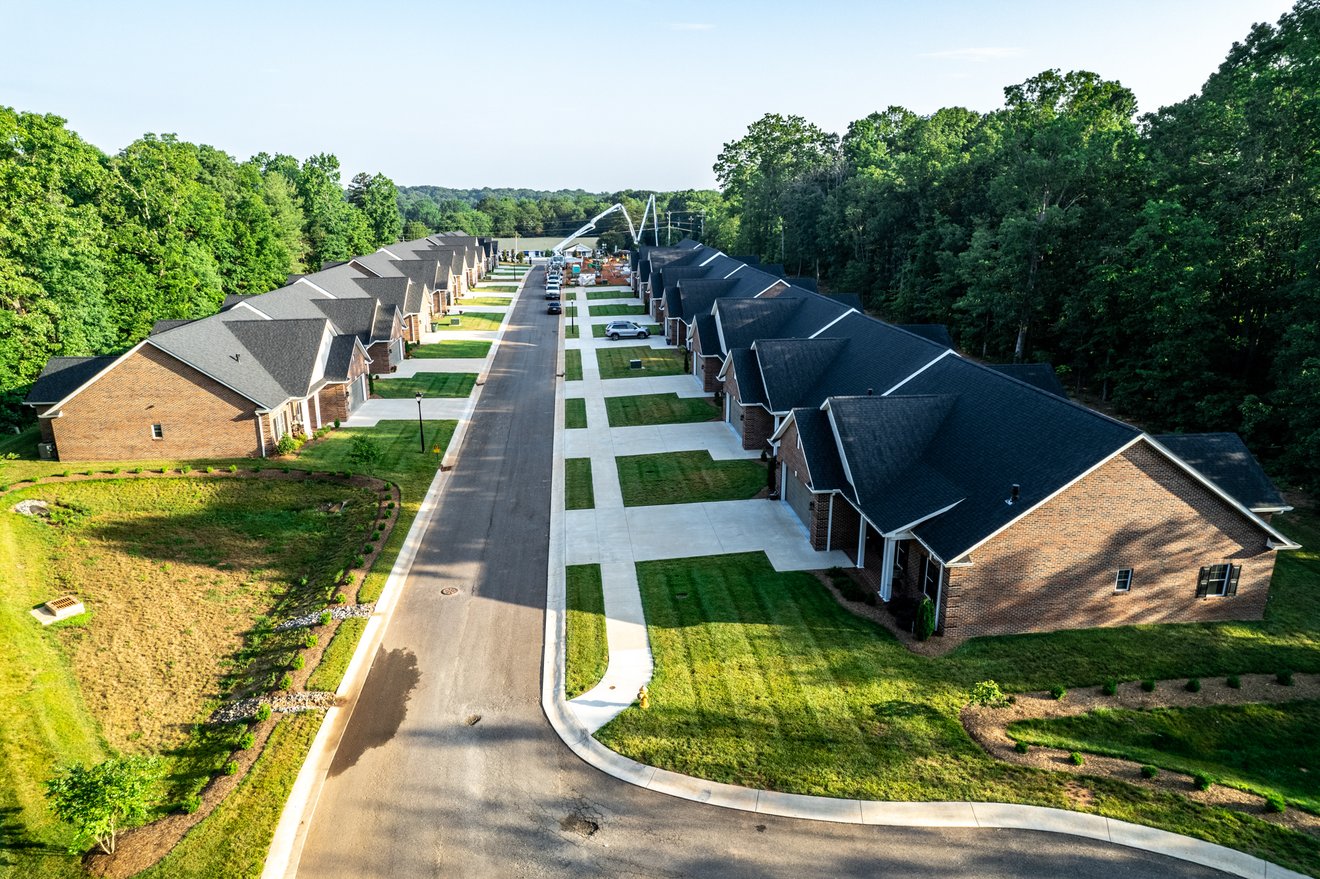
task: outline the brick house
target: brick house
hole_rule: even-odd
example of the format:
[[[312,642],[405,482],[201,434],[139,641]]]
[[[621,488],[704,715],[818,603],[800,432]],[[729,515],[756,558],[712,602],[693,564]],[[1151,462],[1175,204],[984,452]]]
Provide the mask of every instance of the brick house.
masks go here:
[[[828,397],[818,405],[792,409],[771,438],[780,463],[782,500],[801,518],[813,547],[844,550],[886,602],[898,595],[928,595],[936,606],[938,632],[950,638],[1145,623],[1261,618],[1277,551],[1298,546],[1272,527],[1266,517],[1288,507],[1234,435],[1155,437],[996,370],[955,356],[943,357],[882,394]],[[1199,453],[1204,472],[1173,451],[1178,447]]]
[[[169,321],[124,354],[107,358],[55,358],[34,384],[25,402],[36,409],[43,437],[52,455],[62,460],[180,459],[271,455],[284,435],[305,435],[346,414],[365,397],[367,353],[359,338],[342,333],[327,316],[275,320],[261,316],[250,309],[236,308],[205,319],[184,322]]]

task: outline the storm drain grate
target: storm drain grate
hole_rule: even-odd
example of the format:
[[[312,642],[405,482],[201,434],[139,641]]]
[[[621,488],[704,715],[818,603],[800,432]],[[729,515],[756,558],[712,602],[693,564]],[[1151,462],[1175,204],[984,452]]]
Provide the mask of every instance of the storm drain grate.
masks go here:
[[[447,596],[451,596],[457,594],[459,591],[459,589],[451,586],[452,587],[445,587],[441,590],[441,594]]]

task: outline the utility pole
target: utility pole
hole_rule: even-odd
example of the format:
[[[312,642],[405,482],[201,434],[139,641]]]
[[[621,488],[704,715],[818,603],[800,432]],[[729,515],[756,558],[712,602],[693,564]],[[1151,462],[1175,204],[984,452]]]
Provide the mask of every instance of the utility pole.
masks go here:
[[[667,229],[666,246],[671,245],[672,233],[672,212],[668,211],[666,212],[667,222]]]

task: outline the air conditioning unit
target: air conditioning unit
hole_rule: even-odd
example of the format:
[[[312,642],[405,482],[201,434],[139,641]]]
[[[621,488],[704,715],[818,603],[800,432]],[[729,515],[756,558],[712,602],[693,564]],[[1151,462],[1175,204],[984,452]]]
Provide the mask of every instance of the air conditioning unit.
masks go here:
[[[37,444],[38,457],[43,460],[55,460],[55,444],[51,442],[42,442]]]

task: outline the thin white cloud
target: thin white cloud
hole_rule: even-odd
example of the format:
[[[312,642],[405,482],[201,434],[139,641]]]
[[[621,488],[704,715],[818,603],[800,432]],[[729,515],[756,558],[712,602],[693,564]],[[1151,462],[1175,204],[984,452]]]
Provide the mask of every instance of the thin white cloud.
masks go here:
[[[972,47],[921,53],[919,57],[948,61],[971,62],[975,63],[998,60],[1020,56],[1024,51],[1018,47]]]
[[[715,25],[711,23],[670,23],[667,28],[677,31],[706,31],[715,29]]]

